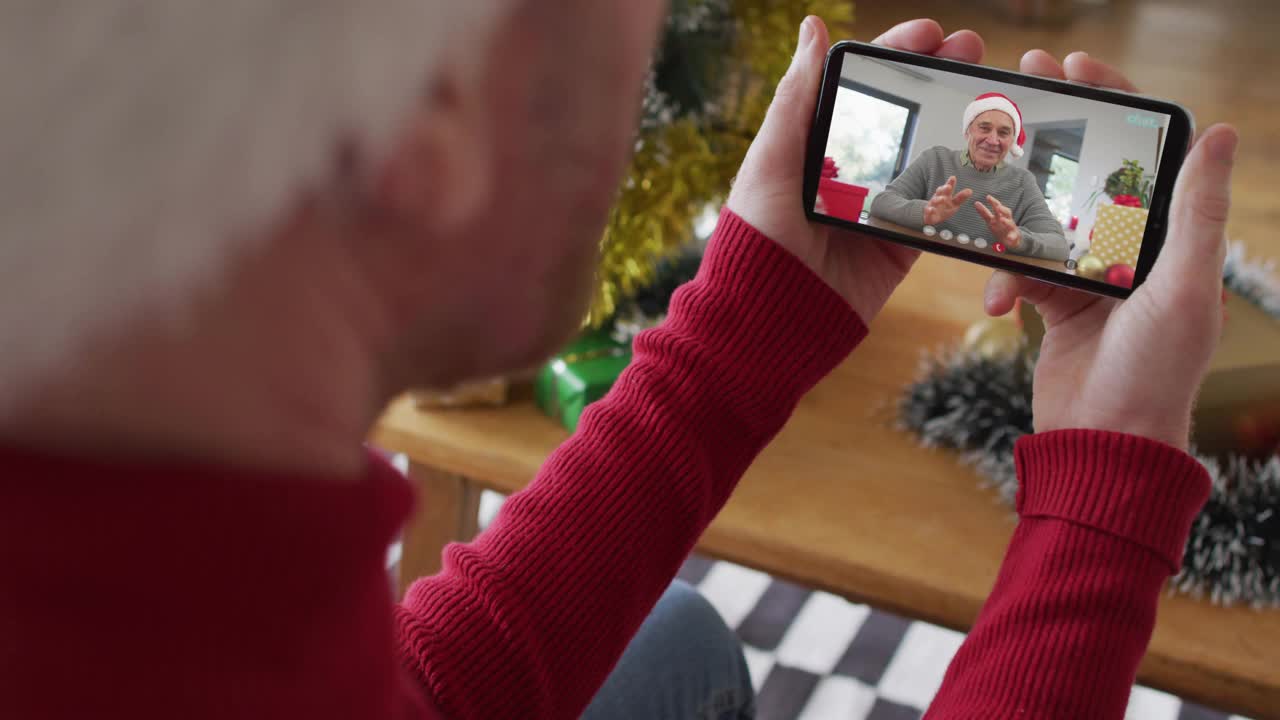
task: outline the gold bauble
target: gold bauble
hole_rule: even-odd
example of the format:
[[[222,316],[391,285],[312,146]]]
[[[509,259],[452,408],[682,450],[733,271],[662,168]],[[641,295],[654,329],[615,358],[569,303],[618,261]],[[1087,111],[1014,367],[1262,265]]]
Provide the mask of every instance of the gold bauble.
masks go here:
[[[504,377],[464,382],[449,388],[429,389],[419,389],[410,393],[417,407],[424,410],[483,407],[499,407],[508,403],[509,381]]]
[[[1077,276],[1100,281],[1105,279],[1107,268],[1106,262],[1096,256],[1090,255],[1083,255],[1077,262],[1076,272]]]
[[[1014,355],[1021,351],[1025,345],[1025,338],[1023,332],[1012,319],[1001,317],[997,318],[989,318],[976,322],[967,329],[963,342],[964,348],[985,358],[992,359]]]

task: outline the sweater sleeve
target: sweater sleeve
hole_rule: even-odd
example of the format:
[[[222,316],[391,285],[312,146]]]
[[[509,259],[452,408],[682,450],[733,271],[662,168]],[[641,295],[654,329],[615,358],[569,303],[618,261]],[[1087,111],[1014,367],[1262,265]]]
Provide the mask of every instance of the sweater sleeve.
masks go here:
[[[1016,219],[1025,246],[1018,251],[1023,254],[1053,260],[1065,260],[1069,257],[1070,245],[1066,239],[1061,224],[1053,215],[1033,175],[1025,171],[1022,175],[1022,195],[1023,201],[1018,208],[1019,212]]]
[[[938,147],[924,152],[881,192],[877,194],[869,209],[870,215],[910,228],[919,229],[924,227],[924,211],[928,200],[937,189],[929,186],[928,178],[929,164]]]
[[[1009,718],[1118,720],[1124,716],[1130,690],[1154,627],[1158,596],[1168,576],[1177,570],[1193,518],[1209,496],[1208,474],[1195,458],[1166,445],[1139,437],[1098,431],[1066,430],[1022,438],[1015,449],[1020,485],[1018,507],[1021,518],[993,590],[973,628],[952,663],[925,720],[1002,720]]]
[[[577,434],[552,454],[528,488],[509,499],[490,528],[472,543],[448,546],[441,574],[413,583],[397,615],[404,664],[449,718],[573,718],[586,707],[693,546],[756,455],[780,429],[803,394],[839,363],[867,332],[863,323],[844,301],[800,261],[726,210],[696,278],[675,294],[667,323],[636,338],[633,362],[607,396],[584,411]]]

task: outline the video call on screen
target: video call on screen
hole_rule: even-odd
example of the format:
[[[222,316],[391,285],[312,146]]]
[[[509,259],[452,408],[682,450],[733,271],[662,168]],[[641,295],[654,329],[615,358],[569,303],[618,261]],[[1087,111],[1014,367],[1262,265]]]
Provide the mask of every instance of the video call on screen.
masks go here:
[[[848,53],[844,54],[814,211],[934,243],[944,243],[1122,286],[1131,286],[1147,221],[1147,211],[1170,118],[1163,114]]]

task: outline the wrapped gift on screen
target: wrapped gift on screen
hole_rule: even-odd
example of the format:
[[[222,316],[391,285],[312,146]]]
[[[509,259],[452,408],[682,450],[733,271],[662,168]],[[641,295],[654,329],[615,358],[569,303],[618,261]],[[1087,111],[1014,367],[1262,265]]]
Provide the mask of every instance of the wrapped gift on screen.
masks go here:
[[[1146,228],[1149,210],[1143,208],[1116,204],[1099,207],[1088,254],[1100,258],[1106,266],[1122,265],[1136,267],[1142,240]]]
[[[582,335],[548,363],[539,371],[535,384],[535,399],[541,409],[571,431],[575,431],[581,414],[586,406],[604,396],[630,362],[632,355],[630,344],[618,342],[602,330]]]

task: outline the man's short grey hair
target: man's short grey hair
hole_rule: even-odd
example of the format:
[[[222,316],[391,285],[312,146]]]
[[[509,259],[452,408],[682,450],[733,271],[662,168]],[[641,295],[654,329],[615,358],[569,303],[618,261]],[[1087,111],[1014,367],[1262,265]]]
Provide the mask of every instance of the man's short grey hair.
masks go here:
[[[486,50],[495,19],[513,0],[5,0],[0,6],[0,336],[0,411],[14,384],[32,381],[30,370],[66,361],[86,333],[99,332],[134,313],[156,311],[206,283],[238,249],[259,238],[307,185],[323,183],[332,173],[340,139],[349,138],[375,163],[413,103],[421,100],[434,66],[445,60],[464,67]]]

